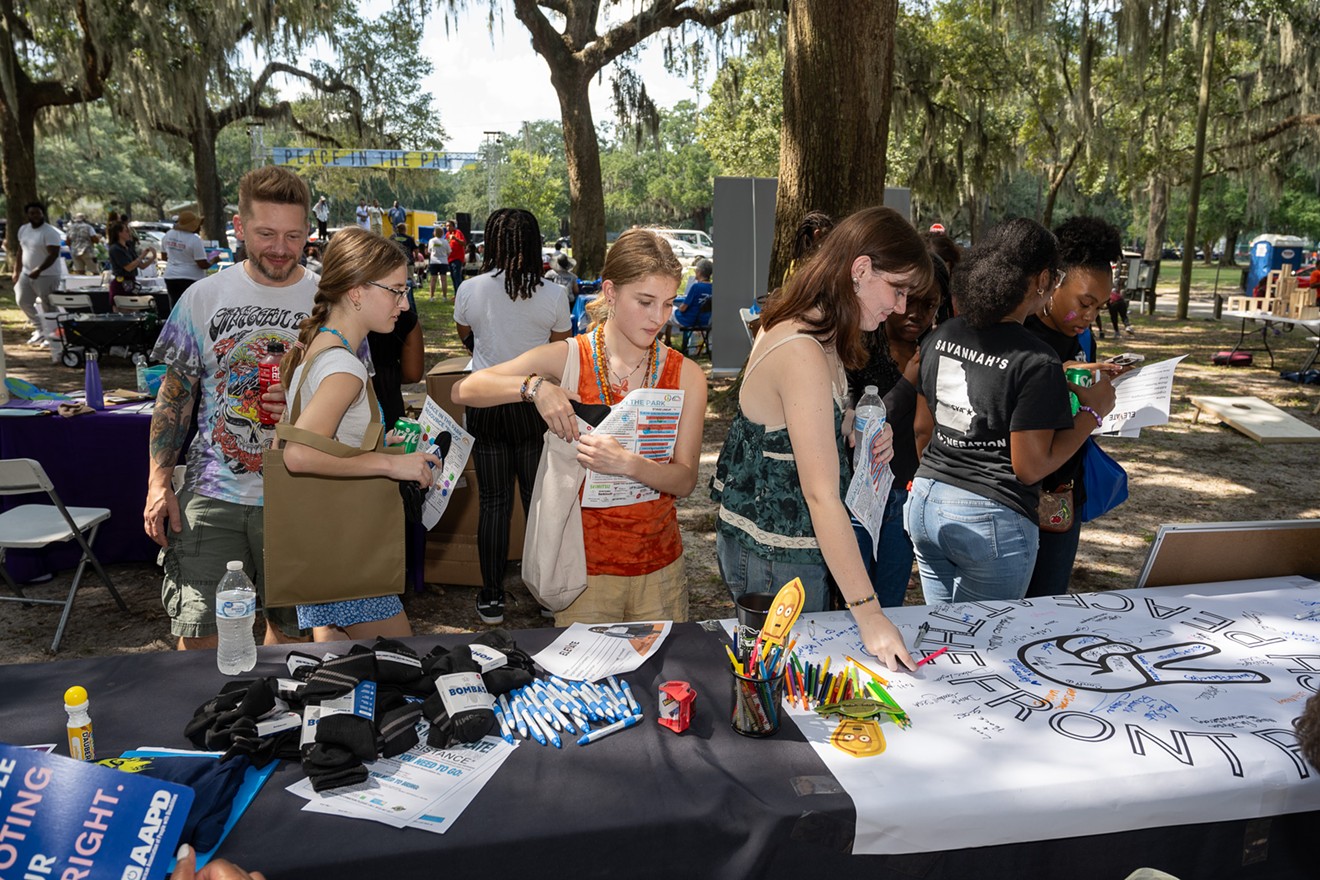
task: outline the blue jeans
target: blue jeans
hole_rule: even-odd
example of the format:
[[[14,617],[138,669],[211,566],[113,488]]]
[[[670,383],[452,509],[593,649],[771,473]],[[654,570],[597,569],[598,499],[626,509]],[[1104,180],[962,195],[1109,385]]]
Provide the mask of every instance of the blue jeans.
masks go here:
[[[1081,522],[1075,519],[1069,532],[1055,533],[1043,531],[1039,532],[1039,547],[1035,566],[1030,580],[1026,598],[1033,598],[1067,594],[1079,543]]]
[[[917,478],[906,506],[905,521],[915,550],[926,604],[1017,599],[1024,598],[1036,560],[1039,534],[1037,523],[1000,503],[960,488],[923,478]]]
[[[908,493],[906,489],[894,486],[886,503],[882,526],[878,536],[878,553],[874,553],[870,533],[854,519],[853,525],[863,560],[875,592],[882,607],[899,607],[903,605],[910,580],[914,556],[913,546],[906,532],[903,520],[903,512]]]
[[[801,579],[806,595],[802,612],[815,612],[828,610],[828,572],[825,564],[775,562],[759,556],[736,541],[717,533],[717,559],[720,572],[732,599],[736,601],[743,593],[777,593],[782,586],[796,577]]]

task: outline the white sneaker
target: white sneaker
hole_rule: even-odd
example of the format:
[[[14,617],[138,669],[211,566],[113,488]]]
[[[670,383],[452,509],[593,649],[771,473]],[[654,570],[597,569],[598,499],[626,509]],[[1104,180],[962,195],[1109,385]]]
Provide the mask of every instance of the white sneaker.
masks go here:
[[[43,337],[42,331],[38,330],[33,332],[27,341],[27,345],[34,345],[41,341]]]
[[[37,344],[38,349],[50,349],[50,340],[42,338]]]

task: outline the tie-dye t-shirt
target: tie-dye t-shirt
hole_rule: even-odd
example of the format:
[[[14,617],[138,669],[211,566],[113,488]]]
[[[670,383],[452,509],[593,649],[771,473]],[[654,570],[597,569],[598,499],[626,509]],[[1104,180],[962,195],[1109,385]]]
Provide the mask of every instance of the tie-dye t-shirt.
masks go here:
[[[319,276],[304,270],[302,279],[289,287],[272,287],[258,284],[249,275],[243,263],[194,283],[172,310],[153,351],[154,358],[186,376],[201,378],[201,398],[197,433],[188,449],[185,488],[208,497],[245,505],[261,505],[263,497],[262,454],[273,434],[273,426],[261,426],[258,416],[258,364],[271,342],[279,341],[288,349],[297,337],[298,324],[310,314]]]

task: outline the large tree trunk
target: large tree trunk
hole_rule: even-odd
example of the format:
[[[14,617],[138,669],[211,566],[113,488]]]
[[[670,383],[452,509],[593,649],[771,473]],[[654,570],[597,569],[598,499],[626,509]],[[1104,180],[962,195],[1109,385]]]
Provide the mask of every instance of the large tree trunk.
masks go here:
[[[200,215],[202,219],[206,239],[217,241],[222,248],[229,247],[226,231],[228,219],[225,215],[225,205],[216,156],[216,127],[208,112],[189,135],[194,167],[194,177]]]
[[[1235,257],[1235,253],[1237,246],[1237,241],[1241,233],[1240,227],[1235,223],[1228,226],[1225,233],[1225,244],[1219,260],[1220,267],[1236,267]]]
[[[1083,143],[1080,138],[1074,145],[1066,159],[1061,166],[1055,168],[1051,175],[1049,188],[1040,221],[1043,226],[1050,228],[1053,224],[1053,215],[1059,194],[1069,175],[1080,153]]]
[[[865,3],[841,3],[836,0],[792,0],[789,6],[783,90],[783,115],[774,246],[769,277],[774,287],[791,260],[794,232],[808,210],[824,210],[838,219],[864,207],[883,204],[886,173],[886,155],[891,99],[897,0],[875,0]]]
[[[1168,213],[1169,184],[1165,178],[1152,175],[1149,186],[1149,207],[1143,258],[1147,260],[1159,261],[1162,257]]]
[[[6,114],[6,122],[0,126],[0,157],[3,168],[3,187],[7,202],[6,207],[7,224],[5,242],[5,249],[10,258],[11,267],[18,251],[17,232],[26,221],[24,205],[38,199],[35,160],[35,110],[25,93],[20,92],[17,108],[7,108],[0,97],[0,111]]]
[[[1202,51],[1196,130],[1188,204],[1184,250],[1181,268],[1176,318],[1184,321],[1188,315],[1192,266],[1195,254],[1196,232],[1204,162],[1214,50],[1217,26],[1214,1],[1210,0],[1203,8],[1201,33]]]
[[[570,233],[577,274],[584,279],[596,278],[603,267],[605,252],[604,202],[599,148],[588,93],[591,77],[581,69],[561,69],[552,71],[552,80],[560,101],[570,195]]]

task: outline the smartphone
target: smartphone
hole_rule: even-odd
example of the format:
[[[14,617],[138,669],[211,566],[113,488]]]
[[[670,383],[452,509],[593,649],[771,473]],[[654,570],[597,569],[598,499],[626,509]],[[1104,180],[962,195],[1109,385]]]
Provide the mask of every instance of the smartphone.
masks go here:
[[[1131,366],[1135,366],[1145,361],[1144,355],[1132,353],[1124,353],[1106,359],[1105,362],[1125,367]]]

